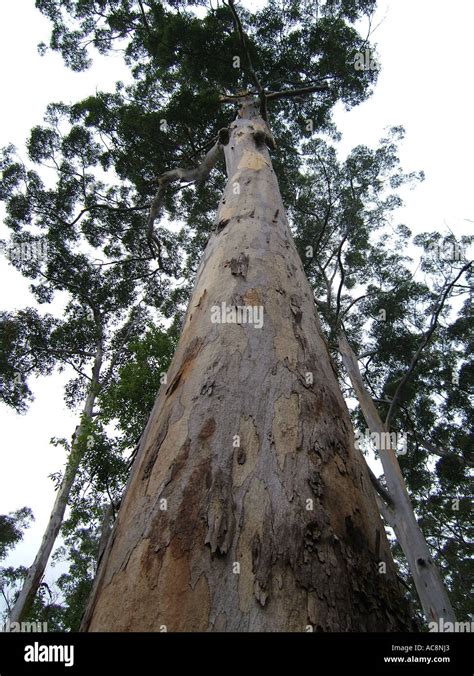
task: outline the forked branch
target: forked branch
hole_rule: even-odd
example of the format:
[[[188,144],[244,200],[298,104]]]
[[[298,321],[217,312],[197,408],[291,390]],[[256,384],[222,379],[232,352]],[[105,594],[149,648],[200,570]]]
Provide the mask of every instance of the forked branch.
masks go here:
[[[222,147],[228,143],[229,139],[229,132],[228,128],[222,128],[218,134],[217,139],[211,148],[206,154],[200,164],[194,168],[176,168],[165,172],[159,176],[156,180],[158,184],[158,189],[151,204],[147,224],[147,239],[152,255],[158,259],[160,267],[162,267],[160,240],[154,229],[154,224],[160,213],[164,197],[169,184],[178,180],[182,182],[194,182],[198,185],[202,185],[205,181],[216,163]]]

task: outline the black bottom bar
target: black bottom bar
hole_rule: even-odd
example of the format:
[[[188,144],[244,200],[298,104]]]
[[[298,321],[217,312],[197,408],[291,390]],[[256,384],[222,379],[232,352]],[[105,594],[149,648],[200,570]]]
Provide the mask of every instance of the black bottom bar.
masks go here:
[[[369,634],[236,634],[132,633],[124,634],[102,633],[81,634],[47,633],[0,633],[0,676],[16,676],[20,674],[103,674],[107,676],[112,673],[157,674],[186,667],[224,674],[231,668],[247,673],[249,668],[263,668],[262,676],[274,665],[284,671],[290,669],[292,674],[301,670],[314,674],[332,674],[326,669],[344,670],[351,674],[360,671],[365,674],[452,674],[473,676],[471,633]]]

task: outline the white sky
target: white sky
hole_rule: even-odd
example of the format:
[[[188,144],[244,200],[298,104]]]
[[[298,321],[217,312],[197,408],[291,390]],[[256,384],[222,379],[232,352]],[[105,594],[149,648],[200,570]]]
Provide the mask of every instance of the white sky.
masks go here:
[[[415,231],[444,230],[446,224],[458,235],[468,233],[473,226],[464,219],[474,220],[472,166],[474,155],[472,127],[473,112],[472,63],[474,4],[471,0],[452,0],[448,5],[441,0],[381,0],[378,18],[386,17],[374,34],[382,67],[374,95],[365,103],[349,112],[337,108],[335,120],[344,137],[340,145],[343,155],[360,142],[375,146],[387,127],[402,124],[407,132],[401,151],[402,167],[407,171],[423,169],[427,179],[413,191],[404,191],[406,206],[398,212],[397,219]],[[48,42],[50,25],[34,7],[34,0],[16,0],[2,3],[0,11],[0,89],[4,94],[0,117],[0,146],[13,142],[25,159],[24,142],[32,125],[41,123],[46,105],[52,101],[74,102],[100,89],[111,89],[116,80],[128,77],[120,56],[97,57],[92,68],[85,73],[76,74],[64,68],[60,55],[48,53],[44,58],[37,55],[36,44],[41,41]],[[19,416],[2,405],[0,411],[3,446],[0,459],[0,514],[28,505],[35,512],[35,524],[7,561],[12,565],[31,563],[41,539],[54,498],[53,485],[47,475],[62,468],[64,458],[62,450],[49,445],[51,436],[70,438],[78,418],[67,410],[63,401],[63,386],[67,378],[65,374],[32,382],[36,399],[26,415]],[[35,304],[28,292],[28,282],[1,257],[0,262],[2,309],[12,310]],[[0,236],[6,237],[5,227]]]

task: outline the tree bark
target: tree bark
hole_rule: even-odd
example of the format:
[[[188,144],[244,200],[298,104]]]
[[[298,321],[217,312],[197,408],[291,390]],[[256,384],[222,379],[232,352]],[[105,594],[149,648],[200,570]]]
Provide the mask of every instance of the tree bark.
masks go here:
[[[379,452],[385,479],[392,504],[388,506],[379,501],[382,514],[394,531],[407,560],[427,622],[440,622],[442,617],[444,621],[455,622],[455,616],[446,590],[438,570],[430,554],[428,546],[416,519],[399,465],[395,449],[391,447]],[[356,357],[349,344],[345,334],[342,330],[339,336],[339,350],[346,370],[349,376],[363,414],[370,432],[382,433],[389,432],[379,415],[374,403],[364,385],[358,366]]]
[[[76,446],[77,442],[73,441],[63,477],[59,487],[47,527],[44,533],[40,547],[33,563],[29,568],[21,590],[10,615],[10,622],[21,622],[26,616],[32,605],[46,568],[50,556],[62,525],[69,497],[81,460],[81,456]],[[97,350],[92,371],[92,380],[81,417],[91,419],[97,394],[97,388],[103,356],[102,344],[99,343]],[[82,423],[76,428],[75,440],[80,438],[83,427]]]
[[[399,585],[365,463],[354,443],[351,424],[314,308],[313,295],[291,236],[277,182],[265,142],[272,137],[254,102],[246,101],[230,130],[230,140],[224,148],[228,182],[219,206],[216,225],[200,264],[176,353],[147,424],[116,521],[99,569],[81,629],[88,631],[394,631],[413,629],[410,613]],[[263,311],[263,322],[212,323],[213,312],[222,305]]]

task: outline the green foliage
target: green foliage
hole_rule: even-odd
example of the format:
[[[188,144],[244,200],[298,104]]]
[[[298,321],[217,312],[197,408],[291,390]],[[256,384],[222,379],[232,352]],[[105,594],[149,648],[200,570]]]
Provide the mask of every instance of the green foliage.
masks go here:
[[[0,399],[19,413],[25,412],[29,403],[34,397],[28,385],[28,377],[32,375],[48,375],[52,372],[54,365],[54,358],[49,348],[51,333],[57,323],[51,315],[40,316],[34,308],[25,308],[14,313],[0,312]]]
[[[8,514],[0,515],[0,562],[8,555],[9,551],[13,549],[23,538],[24,532],[31,524],[34,518],[31,508],[24,507]],[[26,569],[22,566],[17,567],[9,566],[0,566],[0,620],[5,621],[13,604],[18,588],[26,573]]]
[[[31,509],[26,506],[7,515],[0,515],[0,561],[5,558],[9,550],[15,547],[22,539],[25,531],[29,526],[31,522],[34,518]]]
[[[134,340],[129,346],[130,356],[126,364],[122,365],[118,370],[115,378],[99,397],[100,413],[100,420],[106,424],[116,420],[117,428],[122,436],[122,446],[129,449],[134,440],[140,436],[149,415],[158,392],[165,376],[175,349],[176,340],[173,336],[159,328],[150,324],[142,338]]]

